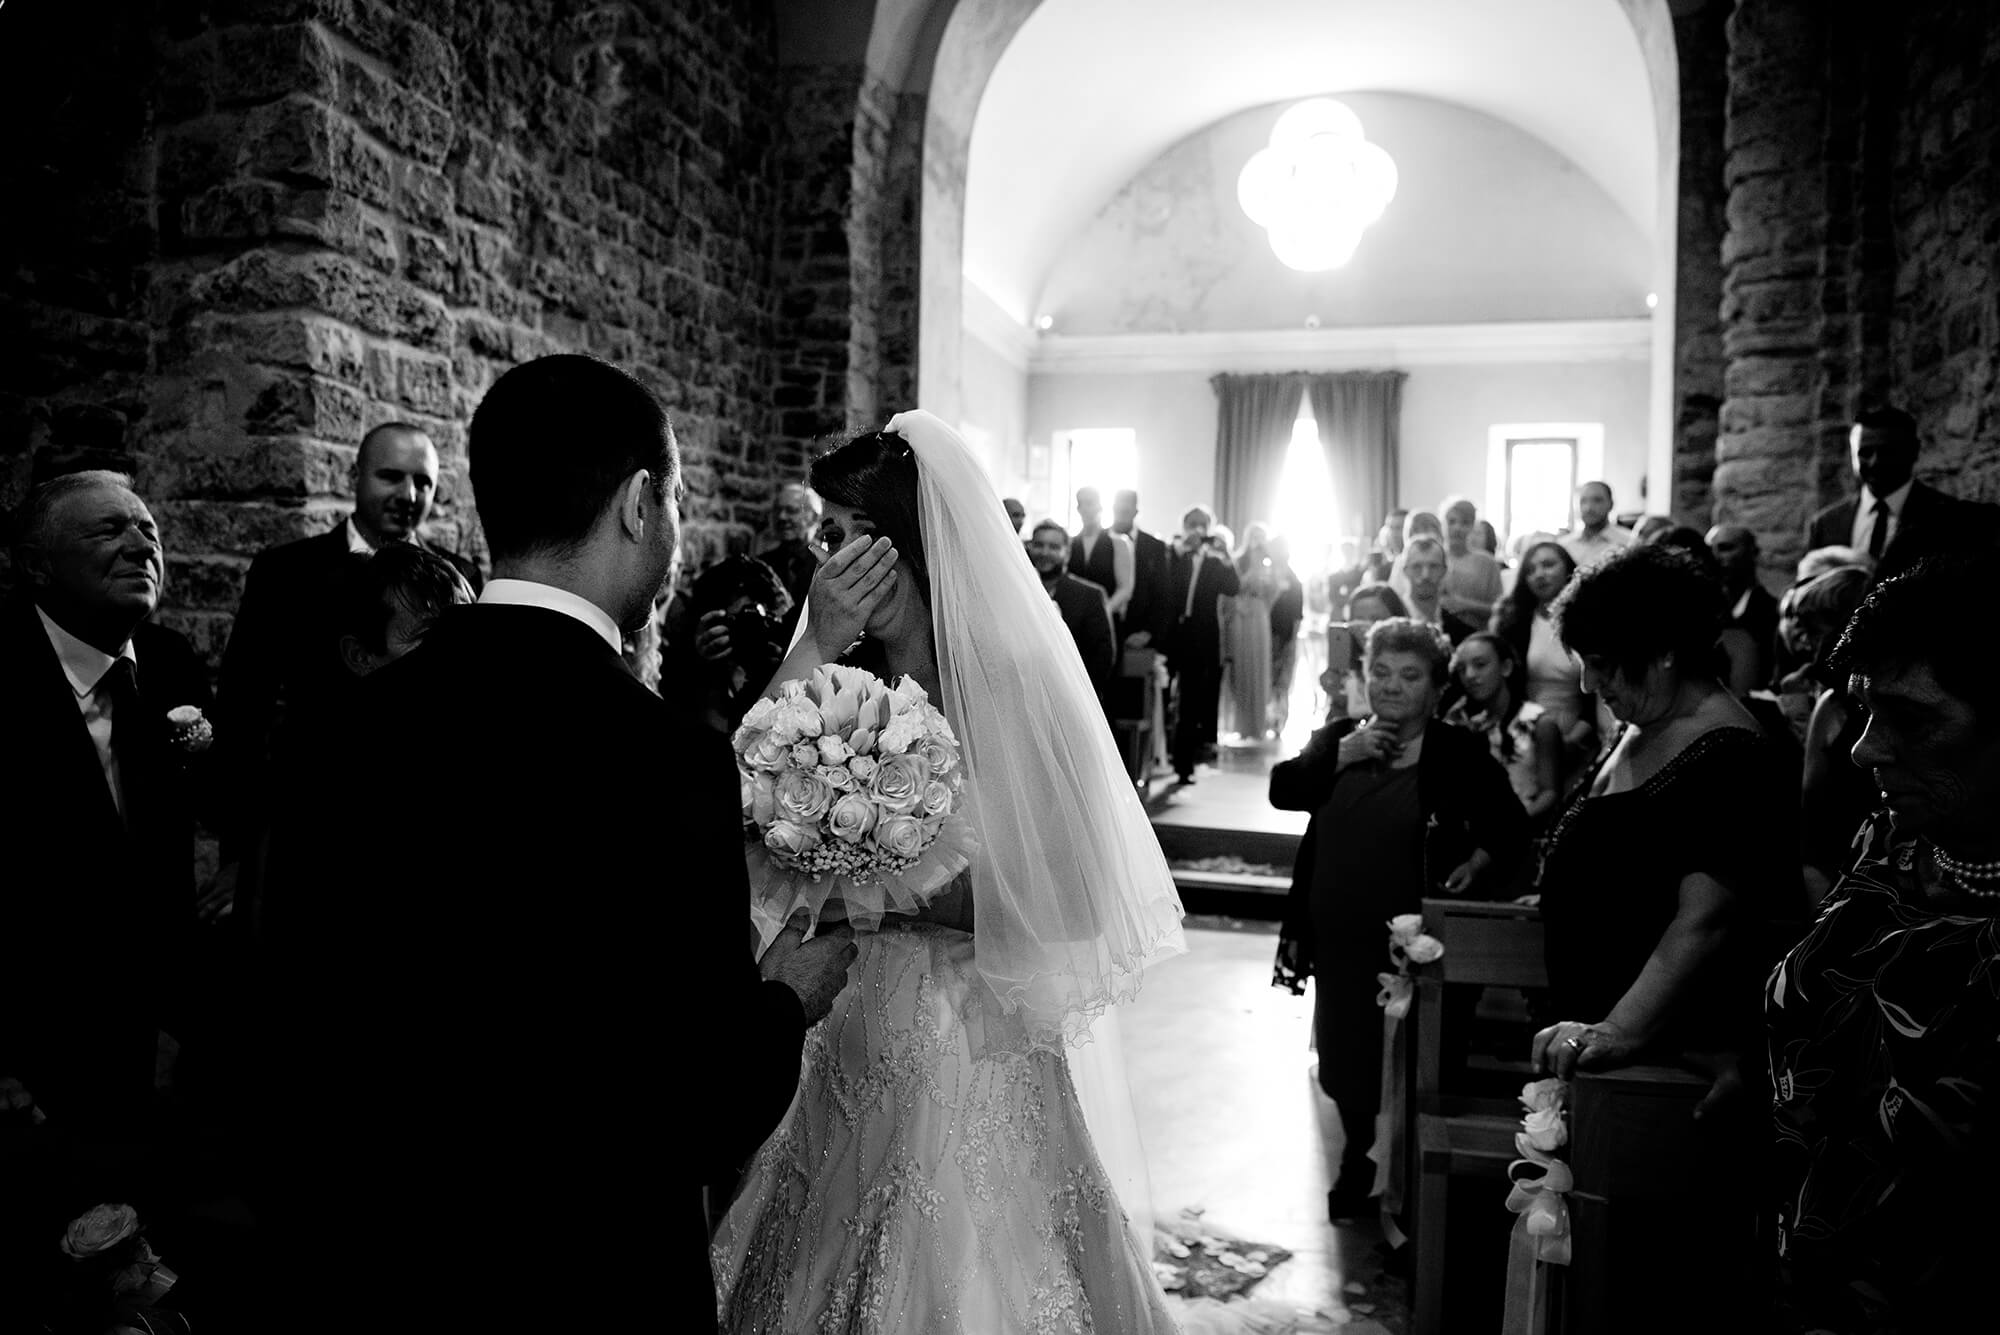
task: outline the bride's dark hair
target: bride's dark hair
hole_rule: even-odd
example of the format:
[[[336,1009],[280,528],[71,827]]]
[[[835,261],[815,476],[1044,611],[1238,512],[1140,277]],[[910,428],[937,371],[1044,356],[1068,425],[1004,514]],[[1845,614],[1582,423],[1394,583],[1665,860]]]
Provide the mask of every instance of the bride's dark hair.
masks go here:
[[[917,462],[908,442],[898,434],[877,431],[860,434],[828,450],[812,463],[809,473],[810,486],[826,501],[864,512],[881,536],[889,538],[896,548],[898,567],[914,578],[924,605],[929,606],[930,584],[919,514]]]

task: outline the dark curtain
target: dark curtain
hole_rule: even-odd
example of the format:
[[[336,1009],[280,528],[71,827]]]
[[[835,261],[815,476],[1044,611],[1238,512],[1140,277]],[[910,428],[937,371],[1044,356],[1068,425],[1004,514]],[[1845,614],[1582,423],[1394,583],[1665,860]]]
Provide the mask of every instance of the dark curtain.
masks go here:
[[[1392,370],[1313,374],[1307,380],[1307,391],[1320,442],[1325,452],[1337,502],[1341,533],[1357,535],[1365,546],[1386,513],[1398,503],[1400,397],[1406,372]]]
[[[1277,495],[1285,457],[1301,405],[1302,378],[1296,374],[1252,375],[1219,374],[1210,379],[1219,401],[1215,496],[1218,520],[1229,525],[1240,536],[1248,523],[1268,518]]]

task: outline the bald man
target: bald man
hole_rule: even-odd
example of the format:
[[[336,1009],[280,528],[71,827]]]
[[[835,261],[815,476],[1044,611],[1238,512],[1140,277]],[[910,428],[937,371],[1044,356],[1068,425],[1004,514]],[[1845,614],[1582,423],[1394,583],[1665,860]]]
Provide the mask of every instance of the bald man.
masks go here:
[[[1729,612],[1729,625],[1744,630],[1756,646],[1759,658],[1753,680],[1760,686],[1766,684],[1775,653],[1778,618],[1777,599],[1758,581],[1759,547],[1755,533],[1741,524],[1725,523],[1714,526],[1707,534],[1707,544],[1720,565]]]
[[[353,683],[340,657],[338,614],[343,569],[388,544],[406,542],[438,553],[464,576],[476,594],[482,584],[477,570],[463,558],[424,543],[419,531],[431,512],[439,477],[438,453],[428,435],[416,426],[395,421],[372,428],[358,447],[351,475],[355,500],[352,515],[327,533],[270,548],[253,559],[223,661],[217,699],[218,743],[233,795],[223,857],[230,862],[266,828],[271,764],[303,718],[308,724],[343,699]],[[203,906],[205,911],[227,913],[227,903]]]

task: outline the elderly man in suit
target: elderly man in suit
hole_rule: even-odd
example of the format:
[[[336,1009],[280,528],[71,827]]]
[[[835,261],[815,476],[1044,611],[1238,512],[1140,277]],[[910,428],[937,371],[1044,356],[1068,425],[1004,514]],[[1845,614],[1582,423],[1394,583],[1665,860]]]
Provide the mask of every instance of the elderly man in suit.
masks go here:
[[[127,1134],[145,1120],[153,1094],[158,1031],[175,1019],[175,975],[194,966],[183,954],[193,929],[192,833],[205,738],[169,711],[206,708],[209,697],[203,669],[183,636],[147,622],[159,599],[165,569],[158,527],[124,474],[94,471],[61,476],[39,486],[21,508],[16,557],[24,586],[0,619],[0,694],[11,706],[0,813],[6,870],[0,912],[0,1117],[35,1114],[84,1134]]]
[[[1992,545],[1994,521],[2000,517],[1995,507],[1961,502],[1913,477],[1921,446],[1915,419],[1895,408],[1879,408],[1859,414],[1849,434],[1851,468],[1860,486],[1856,495],[1818,511],[1809,524],[1807,550],[1844,545],[1873,559],[1878,581],[1903,572],[1927,555]]]
[[[1172,627],[1166,649],[1176,680],[1178,707],[1171,747],[1173,764],[1180,784],[1192,784],[1204,750],[1215,742],[1221,680],[1221,639],[1219,597],[1236,595],[1240,581],[1225,545],[1209,533],[1214,518],[1208,508],[1196,505],[1184,514],[1183,532],[1170,557],[1168,592]]]
[[[1044,520],[1033,527],[1028,546],[1029,557],[1070,633],[1101,704],[1106,701],[1117,664],[1117,653],[1106,596],[1101,586],[1067,572],[1072,542],[1066,530],[1053,520]]]

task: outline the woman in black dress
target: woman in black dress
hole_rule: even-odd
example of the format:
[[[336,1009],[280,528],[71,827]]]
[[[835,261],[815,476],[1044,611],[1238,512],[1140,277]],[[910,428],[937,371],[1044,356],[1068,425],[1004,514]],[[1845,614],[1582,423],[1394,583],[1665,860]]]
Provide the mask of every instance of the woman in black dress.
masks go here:
[[[1532,1048],[1535,1065],[1567,1079],[1575,1069],[1627,1064],[1645,1054],[1711,1053],[1719,1099],[1741,1083],[1733,1058],[1755,1041],[1757,982],[1769,963],[1768,924],[1773,914],[1799,916],[1792,807],[1777,753],[1754,719],[1715,677],[1715,648],[1724,610],[1714,574],[1682,550],[1656,545],[1632,548],[1577,576],[1555,604],[1562,643],[1583,662],[1583,684],[1625,726],[1552,827],[1541,881],[1552,1003],[1564,1019],[1537,1032]]]
[[[1992,1269],[2000,1244],[2000,994],[2000,700],[1985,643],[1964,629],[1966,590],[1993,588],[2000,560],[1929,562],[1874,589],[1856,614],[1835,658],[1867,719],[1850,759],[1871,776],[1886,810],[1867,825],[1857,858],[1834,885],[1809,933],[1769,976],[1765,996],[1777,1155],[1782,1329],[1839,1333],[1984,1329],[1992,1319]]]
[[[1273,767],[1269,796],[1275,808],[1313,813],[1298,854],[1283,923],[1274,984],[1302,993],[1306,977],[1316,977],[1314,1009],[1320,1085],[1338,1106],[1346,1138],[1341,1168],[1328,1203],[1331,1218],[1353,1217],[1366,1209],[1375,1169],[1368,1157],[1379,1103],[1383,1032],[1376,974],[1387,965],[1388,918],[1420,911],[1423,896],[1504,886],[1526,843],[1526,816],[1484,739],[1433,717],[1448,671],[1450,646],[1435,628],[1401,617],[1375,623],[1368,636],[1365,669],[1372,716],[1338,720],[1317,731],[1300,755]]]

